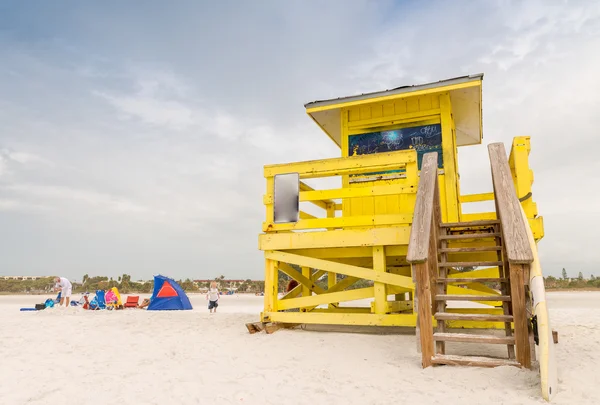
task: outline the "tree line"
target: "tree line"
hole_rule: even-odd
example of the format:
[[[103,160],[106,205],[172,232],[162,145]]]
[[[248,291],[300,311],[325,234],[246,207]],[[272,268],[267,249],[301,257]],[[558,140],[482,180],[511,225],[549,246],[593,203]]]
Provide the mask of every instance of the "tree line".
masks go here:
[[[124,294],[135,293],[152,293],[154,286],[153,281],[132,281],[130,275],[124,274],[115,279],[107,276],[95,276],[91,277],[86,273],[82,278],[82,282],[72,282],[73,289],[73,293],[93,293],[98,290],[107,290],[117,286],[120,293]],[[55,285],[54,277],[45,277],[34,280],[29,279],[25,280],[5,280],[0,278],[0,293],[53,293],[53,289]],[[264,291],[264,281],[254,281],[247,279],[238,286],[235,291],[249,293],[256,293]],[[196,283],[188,278],[184,280],[176,280],[185,292],[198,292],[202,289],[209,288],[210,282]],[[225,281],[225,277],[222,275],[214,279],[221,290],[225,290],[230,287]]]

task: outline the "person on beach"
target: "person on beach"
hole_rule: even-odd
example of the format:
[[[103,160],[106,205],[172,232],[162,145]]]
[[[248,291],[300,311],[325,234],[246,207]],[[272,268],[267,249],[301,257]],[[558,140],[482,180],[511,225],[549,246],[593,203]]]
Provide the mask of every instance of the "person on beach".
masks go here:
[[[142,309],[148,307],[151,301],[149,298],[145,298],[142,303],[143,304],[138,305],[138,308]]]
[[[66,307],[68,307],[70,303],[70,299],[72,292],[72,285],[69,280],[63,277],[55,277],[55,281],[56,283],[55,287],[55,291],[61,290],[61,296],[59,306],[62,306],[64,301]]]
[[[216,310],[218,306],[219,295],[219,291],[217,287],[217,283],[214,281],[210,283],[210,288],[206,296],[209,301],[208,309],[209,309],[211,313],[215,312],[216,314]]]

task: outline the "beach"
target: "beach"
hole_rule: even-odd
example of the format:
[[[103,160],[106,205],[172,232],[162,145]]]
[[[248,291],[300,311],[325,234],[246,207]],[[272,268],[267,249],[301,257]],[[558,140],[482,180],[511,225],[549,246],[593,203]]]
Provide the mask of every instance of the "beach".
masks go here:
[[[390,333],[360,333],[295,329],[278,331],[272,335],[248,333],[244,323],[258,321],[264,298],[252,295],[222,296],[217,314],[209,314],[204,294],[189,294],[194,310],[188,311],[150,311],[135,309],[119,311],[85,311],[76,307],[20,313],[19,309],[43,302],[47,297],[34,295],[0,296],[0,405],[77,403],[166,404],[390,404],[401,403],[424,404],[541,404],[538,372],[509,367],[491,369],[445,366],[422,369],[413,331],[407,330]],[[553,404],[596,404],[600,403],[600,333],[600,292],[548,292],[552,327],[559,332],[559,342],[556,346],[559,383],[559,392]]]

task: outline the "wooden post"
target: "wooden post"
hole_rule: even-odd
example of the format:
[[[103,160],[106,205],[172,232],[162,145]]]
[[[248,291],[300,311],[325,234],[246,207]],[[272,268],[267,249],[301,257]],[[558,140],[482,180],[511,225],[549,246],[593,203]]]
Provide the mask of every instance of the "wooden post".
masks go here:
[[[385,314],[388,309],[386,283],[376,282],[374,284],[374,308],[376,314]],[[383,246],[374,246],[373,249],[373,263],[374,271],[379,272],[386,272],[386,261],[385,250]]]
[[[529,344],[529,336],[524,283],[525,265],[519,264],[509,264],[510,277],[511,295],[512,299],[516,349],[516,359],[524,368],[531,368],[531,354]]]
[[[416,294],[418,297],[418,321],[420,332],[420,336],[422,360],[423,369],[432,365],[432,358],[434,354],[433,329],[431,311],[431,295],[428,266],[426,262],[414,265],[417,280],[416,287]]]

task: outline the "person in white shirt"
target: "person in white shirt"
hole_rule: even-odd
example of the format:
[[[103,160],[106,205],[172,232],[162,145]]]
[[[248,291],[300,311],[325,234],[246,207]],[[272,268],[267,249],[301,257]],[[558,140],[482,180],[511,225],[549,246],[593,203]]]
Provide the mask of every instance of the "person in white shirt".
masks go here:
[[[68,307],[70,303],[70,299],[72,292],[72,285],[69,280],[63,277],[55,277],[55,283],[56,281],[55,291],[60,290],[61,292],[61,297],[60,301],[59,306],[62,306],[64,301],[66,307]]]
[[[217,287],[217,283],[214,281],[210,283],[210,288],[206,296],[209,301],[208,309],[209,309],[211,313],[216,312],[216,310],[218,306],[219,295],[219,291]]]

